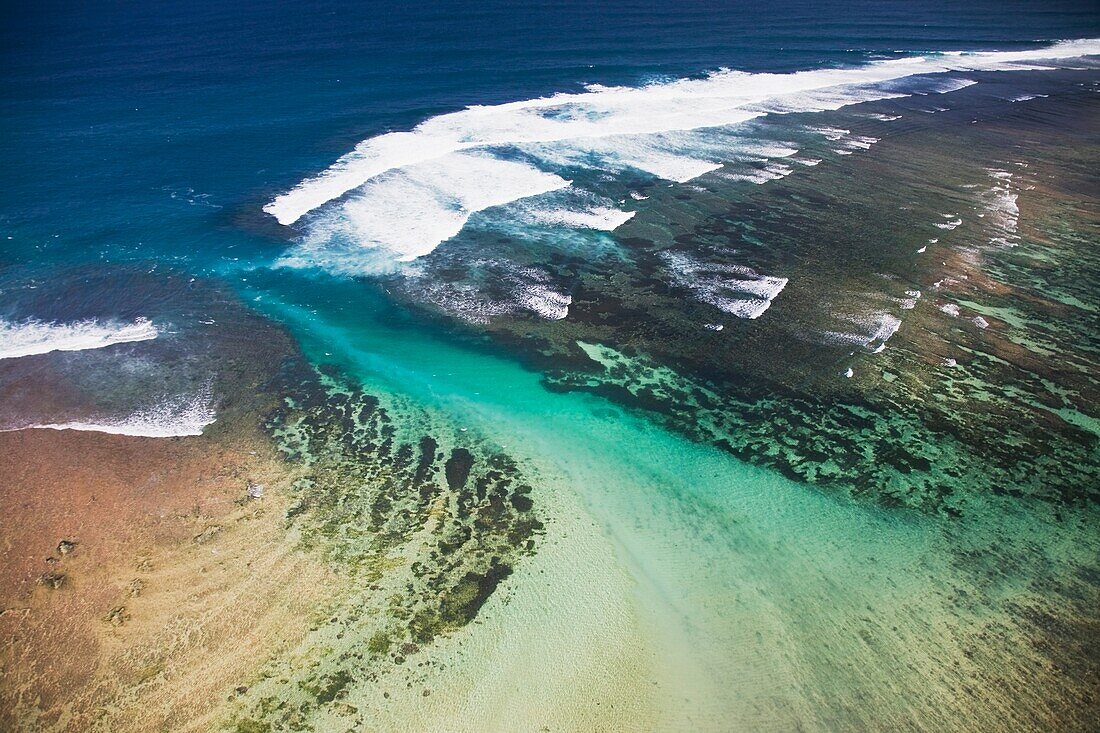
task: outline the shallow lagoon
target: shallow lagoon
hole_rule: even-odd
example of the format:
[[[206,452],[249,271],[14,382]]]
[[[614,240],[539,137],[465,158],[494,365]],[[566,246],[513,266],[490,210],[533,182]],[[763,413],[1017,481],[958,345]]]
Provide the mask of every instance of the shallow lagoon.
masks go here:
[[[532,51],[532,67],[474,79],[461,99],[427,69],[402,87],[385,65],[366,71],[346,59],[344,29],[312,47],[308,32],[272,57],[263,43],[238,47],[226,62],[248,80],[239,88],[212,80],[205,58],[169,54],[165,85],[131,75],[104,46],[105,76],[85,100],[47,117],[70,136],[48,146],[44,110],[74,92],[88,37],[45,67],[17,66],[19,139],[3,149],[27,176],[8,183],[3,318],[153,320],[156,339],[0,364],[0,388],[19,397],[19,425],[132,414],[157,390],[185,395],[210,383],[218,416],[201,438],[214,450],[252,416],[269,430],[244,456],[280,446],[291,461],[271,460],[266,521],[247,499],[230,500],[232,523],[195,501],[163,578],[136,562],[149,586],[91,634],[105,653],[178,654],[111,677],[120,721],[153,694],[165,720],[183,720],[201,696],[180,700],[169,669],[222,670],[200,650],[132,640],[149,629],[215,627],[219,614],[190,599],[160,600],[181,577],[207,591],[215,554],[264,560],[266,572],[240,581],[261,610],[294,597],[299,619],[250,615],[233,582],[224,584],[247,633],[281,641],[212,681],[212,704],[187,724],[262,729],[751,729],[1089,729],[1097,715],[1095,652],[1099,536],[1096,512],[1096,69],[954,74],[905,86],[907,95],[832,111],[765,117],[727,133],[662,139],[667,148],[732,149],[725,167],[676,184],[635,169],[608,177],[578,161],[570,174],[596,198],[551,200],[552,217],[534,204],[475,210],[460,233],[407,266],[362,278],[287,267],[310,233],[276,227],[261,207],[366,138],[478,101],[492,105],[580,87],[580,58]],[[698,74],[732,53],[701,42],[694,62],[679,58],[677,35],[708,15],[700,9],[666,28],[657,66],[634,50],[606,51],[591,78],[630,85]],[[743,67],[774,72],[880,58],[804,37],[786,55],[742,54]],[[478,525],[465,474],[509,487],[511,508]],[[1073,9],[1040,18],[1054,37],[1083,26]],[[919,22],[905,47],[956,47]],[[357,433],[364,403],[381,407],[389,418]],[[70,597],[38,587],[29,598],[50,610]],[[161,32],[210,19],[144,18]],[[374,485],[384,482],[404,500],[375,504]],[[68,591],[90,585],[68,558]],[[62,175],[75,165],[98,183],[90,188]],[[133,152],[125,177],[112,168],[118,149]],[[1035,47],[1030,25],[1003,45]],[[355,80],[374,97],[357,100],[338,80]],[[286,358],[300,384],[270,376]],[[135,559],[124,548],[119,579],[128,584]],[[200,119],[180,113],[190,105],[221,112]]]

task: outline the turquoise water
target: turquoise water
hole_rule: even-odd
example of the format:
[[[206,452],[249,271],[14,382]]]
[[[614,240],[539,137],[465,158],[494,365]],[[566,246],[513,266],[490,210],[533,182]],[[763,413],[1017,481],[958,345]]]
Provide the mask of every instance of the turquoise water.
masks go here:
[[[1084,4],[849,4],[529,5],[428,3],[401,7],[271,3],[253,12],[205,4],[5,11],[0,165],[0,388],[9,391],[1,428],[64,424],[157,436],[201,433],[234,396],[216,393],[214,377],[248,338],[236,299],[288,330],[311,364],[336,366],[354,383],[498,445],[530,471],[547,535],[471,626],[426,652],[445,663],[429,702],[411,692],[383,704],[368,684],[354,700],[384,726],[484,730],[555,724],[569,729],[984,730],[1088,727],[1100,539],[1095,511],[1095,334],[1089,303],[1095,293],[1095,133],[1096,45],[1057,46],[1059,40],[1100,36],[1100,15]],[[602,345],[660,378],[603,370],[578,343]],[[20,387],[30,380],[71,390],[48,402]],[[966,290],[992,271],[1001,278],[986,290]]]
[[[552,522],[547,542],[589,547],[589,516],[612,551],[599,562],[629,577],[625,591],[584,599],[582,572],[598,575],[568,555],[553,581],[520,576],[516,593],[523,596],[524,583],[552,583],[553,593],[582,593],[576,607],[525,608],[522,600],[488,611],[493,629],[479,648],[490,664],[503,664],[517,633],[561,639],[563,651],[606,664],[613,651],[596,646],[574,649],[567,640],[626,615],[643,631],[625,641],[646,659],[642,686],[626,688],[658,710],[657,727],[714,729],[875,728],[920,724],[935,728],[995,727],[1023,695],[1038,710],[1045,704],[1030,696],[1024,640],[1033,632],[1005,623],[1005,605],[1029,596],[1028,586],[1061,577],[1065,567],[1087,567],[1097,551],[1095,534],[1054,541],[1067,528],[1039,514],[993,503],[985,514],[955,524],[917,513],[890,511],[820,492],[676,436],[598,397],[547,392],[537,375],[498,355],[439,339],[415,322],[397,323],[383,317],[389,306],[350,283],[320,291],[303,278],[288,295],[257,288],[246,292],[272,316],[289,325],[313,362],[337,365],[376,393],[405,395],[494,442],[537,471],[536,500],[582,514]],[[954,692],[990,664],[1002,665],[1004,689],[974,707]],[[534,654],[523,674],[523,686],[552,689],[561,662]],[[1000,570],[966,564],[969,553],[978,553]],[[986,647],[978,662],[959,655],[961,650]],[[446,657],[458,676],[477,673]],[[995,644],[987,641],[991,623],[1003,637]],[[463,710],[463,697],[439,703]],[[467,710],[473,728],[486,720]],[[548,697],[565,708],[576,700]]]

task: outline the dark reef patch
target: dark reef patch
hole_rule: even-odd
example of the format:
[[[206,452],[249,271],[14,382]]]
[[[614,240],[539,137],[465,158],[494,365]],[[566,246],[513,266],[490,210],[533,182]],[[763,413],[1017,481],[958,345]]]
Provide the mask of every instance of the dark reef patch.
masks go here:
[[[1053,92],[1042,104],[1018,105],[989,97],[981,85],[954,92],[952,113],[929,115],[919,98],[881,102],[805,119],[807,125],[829,124],[877,143],[852,155],[839,155],[830,145],[799,139],[800,156],[825,160],[762,186],[703,175],[690,189],[653,187],[642,212],[615,231],[615,251],[578,258],[567,251],[520,264],[548,268],[551,279],[572,296],[567,317],[553,322],[520,313],[502,313],[476,325],[453,320],[452,333],[480,349],[485,337],[543,375],[549,391],[588,391],[637,410],[679,432],[794,479],[891,507],[910,507],[955,518],[989,496],[1032,498],[1063,507],[1100,503],[1100,347],[1094,303],[1100,272],[1097,168],[1100,164],[1100,105],[1079,71],[1049,73]],[[746,269],[788,280],[759,318],[740,318],[709,301],[697,279],[735,276]],[[478,265],[463,258],[465,243],[453,255],[442,247],[423,261],[462,283]],[[784,141],[797,133],[801,118],[794,114],[772,128],[765,119],[752,132]],[[437,323],[446,316],[398,287],[394,296]],[[704,265],[689,278],[676,274],[676,256]]]
[[[287,528],[298,531],[303,549],[322,554],[342,580],[332,591],[333,609],[319,620],[303,654],[309,665],[273,659],[268,669],[238,696],[237,729],[269,725],[271,730],[296,729],[332,706],[343,705],[349,689],[406,666],[407,660],[440,635],[451,633],[472,622],[524,557],[532,552],[543,527],[530,497],[531,487],[517,463],[492,445],[390,395],[385,398],[368,394],[333,367],[312,368],[296,357],[288,360],[269,390],[285,398],[266,418],[266,427],[284,456],[301,473],[292,485],[296,500],[286,516]]]

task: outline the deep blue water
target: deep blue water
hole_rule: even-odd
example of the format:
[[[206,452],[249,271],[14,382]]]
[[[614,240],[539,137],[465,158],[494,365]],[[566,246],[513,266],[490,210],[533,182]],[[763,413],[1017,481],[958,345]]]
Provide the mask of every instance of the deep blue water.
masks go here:
[[[933,368],[905,345],[879,355],[909,315],[941,319],[948,299],[977,296],[934,294],[941,252],[968,252],[977,232],[1019,239],[1005,175],[1021,198],[1031,177],[1005,161],[968,160],[977,182],[951,188],[938,178],[966,143],[996,137],[997,128],[959,137],[976,107],[990,118],[1014,107],[1019,127],[1029,105],[1063,104],[1038,122],[1044,144],[1066,123],[1066,141],[1089,123],[1081,112],[1100,87],[1092,67],[1026,78],[957,68],[878,81],[897,85],[842,121],[814,117],[863,100],[813,107],[813,93],[786,95],[774,117],[798,118],[679,126],[657,95],[585,102],[465,122],[443,130],[491,139],[474,155],[445,133],[408,136],[383,185],[364,179],[282,227],[263,208],[361,143],[470,106],[581,92],[590,84],[637,86],[683,78],[735,80],[717,93],[675,98],[696,112],[736,97],[741,75],[705,75],[725,67],[755,73],[881,66],[879,61],[939,51],[1044,49],[1056,40],[1100,37],[1100,11],[1094,2],[343,3],[320,1],[6,4],[0,18],[0,427],[79,427],[142,435],[195,435],[230,410],[241,361],[261,352],[255,333],[271,333],[243,315],[238,298],[284,325],[310,362],[333,365],[368,390],[488,440],[536,471],[564,563],[546,584],[520,585],[505,632],[549,640],[543,647],[580,668],[618,671],[622,649],[648,649],[664,668],[638,695],[714,728],[950,729],[960,711],[986,712],[972,727],[1019,724],[1081,705],[1093,666],[1048,652],[1062,643],[1086,650],[1098,554],[1093,512],[1065,522],[1016,510],[966,517],[969,524],[849,500],[840,492],[804,490],[773,468],[753,464],[519,365],[541,364],[519,337],[556,328],[554,346],[666,338],[671,350],[686,342],[700,353],[652,370],[642,358],[633,379],[649,411],[659,389],[690,424],[695,396],[692,367],[781,373],[698,412],[702,423],[727,410],[748,425],[774,424],[771,456],[861,474],[858,495],[874,480],[865,469],[919,445],[916,455],[967,469],[953,474],[966,495],[971,456],[914,420],[912,395],[950,396],[928,424],[972,410],[990,426],[1000,405],[1041,399],[1010,384],[994,404],[995,385],[970,378],[954,357],[935,367],[942,380],[930,393],[909,391],[909,379],[872,382],[876,362],[899,353],[919,378]],[[461,213],[473,215],[446,246],[373,284],[341,276],[340,268],[272,267],[333,226],[385,237]],[[537,697],[566,678],[570,690],[606,700],[603,688],[561,674],[558,660],[520,658],[504,643],[484,659],[495,674],[530,676],[503,696]],[[903,136],[921,126],[925,137],[911,148],[949,160],[940,167],[875,165],[865,182],[856,164],[881,134]],[[792,175],[803,180],[798,221],[786,231],[771,214],[788,214],[793,195],[740,209],[758,215],[733,221],[724,194]],[[583,146],[600,136],[521,139],[524,124],[581,128],[610,119],[627,127],[651,113],[663,125],[618,136],[606,151]],[[1060,335],[1085,353],[1092,342],[1045,320],[1035,330],[1051,380],[1029,372],[1020,384],[1079,388],[1067,374],[1092,361],[1073,355],[1065,368],[1044,344]],[[929,354],[974,354],[963,318],[942,327],[950,335]],[[826,427],[838,412],[816,411],[814,385],[827,384],[822,403],[858,397],[837,428]],[[635,229],[617,243],[613,227],[568,224],[568,217],[627,217]],[[514,318],[515,328],[478,341],[484,314]],[[967,317],[1013,313],[1009,303],[964,303]],[[1088,262],[1048,278],[1092,288]],[[815,382],[786,401],[802,361],[813,361]],[[709,212],[722,224],[697,241],[680,241]],[[719,162],[698,175],[675,177],[652,168]],[[609,374],[635,367],[577,346]],[[324,242],[323,254],[354,258],[358,242]],[[454,703],[425,704],[418,686],[413,710],[451,714]],[[415,159],[416,146],[443,142],[438,157]],[[119,328],[159,330],[118,344]],[[627,282],[592,291],[591,273]],[[896,170],[902,192],[876,188]],[[1047,693],[1052,672],[1073,682]],[[1028,439],[1046,429],[1019,419]],[[1050,609],[1033,604],[1037,595],[1057,597]],[[621,619],[639,620],[616,642]]]
[[[348,4],[331,2],[272,2],[245,9],[233,3],[6,4],[0,29],[0,125],[0,264],[156,259],[199,273],[277,255],[286,243],[280,236],[264,237],[269,219],[258,211],[271,195],[322,169],[358,141],[383,131],[408,128],[428,116],[464,107],[580,89],[584,83],[633,84],[656,78],[694,75],[720,67],[780,71],[857,63],[903,50],[1032,47],[1052,39],[1100,36],[1100,14],[1086,2],[1018,3],[877,2],[495,3]]]

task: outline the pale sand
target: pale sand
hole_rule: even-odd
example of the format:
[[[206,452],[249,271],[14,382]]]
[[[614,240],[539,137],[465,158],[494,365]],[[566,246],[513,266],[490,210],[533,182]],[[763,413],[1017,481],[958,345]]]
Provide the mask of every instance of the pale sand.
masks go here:
[[[355,595],[314,556],[296,550],[297,535],[285,525],[289,469],[270,452],[265,439],[246,430],[215,438],[151,439],[67,431],[25,430],[0,435],[0,472],[12,478],[0,488],[0,512],[14,520],[4,530],[3,618],[3,728],[13,730],[212,730],[232,724],[236,687],[250,684],[270,659],[307,659],[317,636],[328,633],[324,621]],[[352,704],[378,730],[611,730],[653,728],[663,691],[653,684],[661,668],[633,609],[637,592],[613,545],[580,504],[578,496],[561,488],[537,490],[536,502],[550,522],[539,548],[489,600],[475,623],[424,648],[408,665],[383,664],[376,677],[353,686],[342,703],[319,712],[318,728],[348,726],[339,714]],[[46,571],[65,574],[63,585],[55,590],[37,580]],[[245,498],[249,480],[266,484],[262,500]],[[55,549],[62,538],[76,541],[75,549],[63,556]]]
[[[538,482],[534,497],[543,515],[551,518],[538,552],[519,566],[515,574],[490,598],[473,624],[421,651],[412,669],[397,668],[378,683],[359,686],[347,698],[378,731],[595,731],[650,730],[657,728],[659,710],[667,708],[666,691],[653,682],[661,677],[662,661],[654,654],[635,609],[636,589],[613,544],[571,491]],[[318,729],[327,729],[324,717]]]

